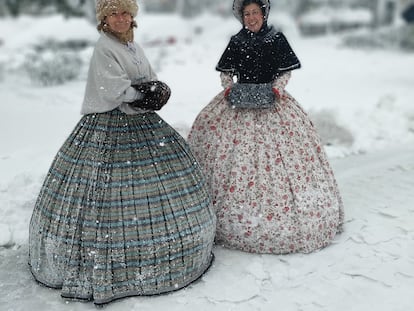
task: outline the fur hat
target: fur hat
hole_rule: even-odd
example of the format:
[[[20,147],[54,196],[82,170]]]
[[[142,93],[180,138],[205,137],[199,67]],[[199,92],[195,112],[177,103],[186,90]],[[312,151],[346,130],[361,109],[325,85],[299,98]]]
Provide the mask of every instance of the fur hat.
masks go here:
[[[234,0],[233,5],[233,13],[236,18],[243,24],[243,9],[246,4],[255,3],[256,3],[261,7],[264,17],[265,20],[267,20],[269,14],[270,8],[270,0],[254,0],[250,1],[242,0]]]
[[[96,0],[96,18],[99,23],[103,21],[106,17],[114,11],[129,12],[131,16],[136,17],[138,10],[138,6],[135,0]]]

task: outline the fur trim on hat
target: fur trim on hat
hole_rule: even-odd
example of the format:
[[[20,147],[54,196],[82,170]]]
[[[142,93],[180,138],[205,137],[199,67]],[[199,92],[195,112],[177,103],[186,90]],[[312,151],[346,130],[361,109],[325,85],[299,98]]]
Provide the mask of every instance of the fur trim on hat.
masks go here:
[[[138,12],[138,6],[135,0],[96,0],[96,17],[98,24],[102,22],[105,18],[107,16],[113,12],[116,11],[126,12],[130,13],[132,17],[136,17]]]
[[[246,0],[234,0],[233,5],[233,13],[234,15],[241,23],[243,26],[243,16],[242,12],[243,8],[243,4]],[[270,0],[259,0],[257,1],[252,1],[252,3],[256,3],[261,2],[262,6],[261,7],[264,14],[264,19],[267,20],[269,15],[270,7]]]

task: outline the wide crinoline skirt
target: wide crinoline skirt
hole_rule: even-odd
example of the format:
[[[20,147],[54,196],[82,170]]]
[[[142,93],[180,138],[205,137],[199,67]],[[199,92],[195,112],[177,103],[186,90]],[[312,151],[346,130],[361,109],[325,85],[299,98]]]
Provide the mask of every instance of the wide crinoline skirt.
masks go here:
[[[222,91],[198,115],[190,132],[188,142],[194,154],[204,170],[211,194],[217,218],[216,243],[228,247],[250,252],[280,254],[298,252],[308,253],[326,246],[331,243],[337,232],[340,232],[343,222],[343,205],[335,178],[319,137],[310,119],[294,99],[287,92],[275,108],[259,110],[255,109],[231,109]]]
[[[36,203],[30,224],[29,250],[32,273],[39,282],[51,287],[61,288],[62,297],[92,300],[98,304],[106,303],[118,298],[137,295],[153,295],[180,289],[200,277],[211,264],[215,227],[215,216],[200,168],[182,137],[155,113],[128,115],[116,110],[107,113],[87,115],[83,117],[57,154],[48,173]]]

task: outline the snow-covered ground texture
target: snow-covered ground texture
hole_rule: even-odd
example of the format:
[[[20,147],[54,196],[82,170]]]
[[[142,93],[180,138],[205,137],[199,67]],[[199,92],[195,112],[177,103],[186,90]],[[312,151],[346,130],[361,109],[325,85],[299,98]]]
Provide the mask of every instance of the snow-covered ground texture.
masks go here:
[[[346,217],[345,232],[337,237],[334,244],[319,252],[307,255],[296,254],[287,256],[253,255],[215,247],[216,260],[210,271],[197,283],[184,290],[163,296],[130,298],[109,304],[107,310],[259,310],[393,311],[411,310],[414,303],[412,292],[414,288],[414,76],[414,54],[392,50],[353,50],[343,47],[340,37],[329,36],[317,39],[302,39],[291,19],[284,15],[273,14],[271,20],[282,28],[302,62],[303,68],[293,73],[288,89],[311,115],[325,142],[344,198]],[[95,310],[93,304],[67,301],[60,298],[58,291],[44,288],[35,283],[27,267],[28,222],[40,187],[55,154],[80,118],[79,111],[83,97],[88,61],[98,35],[93,25],[84,20],[50,16],[41,18],[0,19],[0,310]],[[188,21],[174,15],[149,15],[144,12],[138,19],[137,41],[141,42],[160,79],[170,84],[172,95],[169,104],[160,112],[161,116],[185,136],[197,114],[221,89],[219,76],[214,68],[231,35],[241,28],[235,18],[223,19],[208,14]]]
[[[306,255],[298,254],[280,256],[251,254],[224,249],[218,246],[214,250],[216,257],[215,263],[200,281],[183,290],[171,294],[153,297],[133,297],[113,302],[104,308],[109,311],[133,310],[146,311],[162,310],[179,311],[315,311],[319,310],[330,311],[405,311],[412,310],[414,299],[412,294],[414,283],[414,147],[400,147],[365,155],[354,155],[332,161],[344,198],[346,213],[345,232],[338,236],[332,245],[318,252]],[[11,311],[44,310],[75,311],[96,310],[93,304],[60,299],[59,291],[46,288],[36,284],[29,271],[27,263],[27,244],[23,243],[12,248],[0,250],[0,310]],[[32,205],[30,201],[15,205],[15,215],[25,215]],[[16,186],[23,192],[25,188]]]

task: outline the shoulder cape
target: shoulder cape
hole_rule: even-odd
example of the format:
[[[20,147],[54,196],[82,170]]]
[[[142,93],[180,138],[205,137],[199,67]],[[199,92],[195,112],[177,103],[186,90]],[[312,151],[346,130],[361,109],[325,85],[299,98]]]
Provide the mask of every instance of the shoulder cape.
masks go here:
[[[237,76],[240,83],[269,83],[282,73],[288,71],[300,68],[301,66],[300,62],[292,49],[283,33],[277,31],[272,27],[265,26],[259,33],[253,33],[243,28],[239,33],[233,36],[216,66],[216,70],[223,72],[230,72]]]

